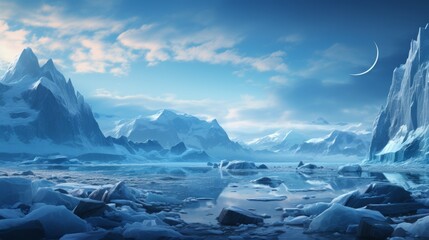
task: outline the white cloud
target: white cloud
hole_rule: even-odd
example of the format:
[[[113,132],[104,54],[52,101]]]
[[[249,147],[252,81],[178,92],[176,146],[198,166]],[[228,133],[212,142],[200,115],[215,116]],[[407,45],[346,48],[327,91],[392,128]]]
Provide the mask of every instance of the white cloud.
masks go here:
[[[271,77],[270,78],[269,80],[274,83],[281,85],[286,85],[288,83],[288,79],[284,76],[280,75],[276,75]]]
[[[216,28],[207,28],[193,32],[186,33],[167,27],[152,24],[150,25],[143,25],[139,28],[135,29],[130,29],[120,34],[117,38],[123,45],[133,49],[142,51],[149,65],[154,65],[160,62],[171,60],[188,62],[191,61],[196,61],[214,64],[228,64],[246,66],[251,67],[261,72],[272,71],[282,72],[287,71],[287,66],[284,60],[285,53],[281,51],[274,52],[268,55],[259,57],[253,57],[241,55],[235,48],[242,40],[242,37],[228,33]]]
[[[22,29],[12,30],[6,21],[0,20],[0,61],[8,63],[14,60],[17,55],[17,51],[21,52],[20,51],[26,47],[28,43],[27,39],[29,36],[30,32],[26,30]]]
[[[111,19],[99,17],[79,17],[66,14],[63,8],[46,4],[32,11],[28,11],[24,14],[17,16],[17,20],[28,26],[54,29],[61,35],[75,35],[82,32],[105,31],[108,33],[113,33],[118,32],[124,27],[125,23],[120,21],[116,21]]]

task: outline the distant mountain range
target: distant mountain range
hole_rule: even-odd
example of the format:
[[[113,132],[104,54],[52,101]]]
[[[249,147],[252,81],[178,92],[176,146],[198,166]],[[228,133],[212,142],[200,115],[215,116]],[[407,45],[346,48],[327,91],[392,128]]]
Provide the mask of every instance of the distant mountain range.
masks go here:
[[[347,155],[365,156],[367,154],[369,143],[369,134],[358,134],[351,132],[335,130],[326,136],[319,138],[314,138],[310,139],[304,135],[294,131],[279,131],[260,138],[255,139],[247,143],[248,146],[255,150],[266,150],[276,152],[304,154],[311,154],[334,155],[338,154]]]
[[[139,117],[126,121],[120,121],[115,128],[108,134],[116,138],[124,136],[135,142],[144,142],[150,140],[158,141],[164,148],[170,148],[182,142],[188,147],[205,151],[211,156],[222,158],[232,158],[235,156],[243,156],[249,153],[241,145],[235,142],[231,141],[224,129],[220,126],[216,120],[208,122],[187,114],[182,114],[169,110],[163,110],[151,116]]]
[[[246,143],[246,145],[255,150],[268,150],[276,152],[281,152],[288,151],[292,146],[300,144],[304,142],[309,138],[293,130],[287,131],[283,130],[279,130],[271,134],[258,138],[252,140]]]

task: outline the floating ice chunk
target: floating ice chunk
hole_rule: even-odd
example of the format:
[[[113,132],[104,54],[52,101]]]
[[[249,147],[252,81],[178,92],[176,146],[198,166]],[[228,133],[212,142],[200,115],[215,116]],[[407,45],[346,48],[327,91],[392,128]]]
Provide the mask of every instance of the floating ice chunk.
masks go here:
[[[401,228],[403,229],[411,235],[413,236],[411,237],[425,238],[429,238],[429,227],[428,229],[429,223],[429,216],[427,216],[418,220],[414,223],[413,224],[405,223],[398,224],[395,230],[396,232],[396,229]]]
[[[62,205],[69,209],[70,210],[74,209],[78,204],[79,203],[79,199],[73,197],[53,190],[49,188],[40,188],[37,192],[33,198],[33,202],[36,203],[44,203],[50,205]]]
[[[290,217],[285,219],[284,222],[287,225],[303,225],[307,220],[308,222],[309,218],[308,216],[300,216],[296,217]]]
[[[19,202],[27,204],[30,204],[32,199],[32,190],[31,181],[23,178],[12,177],[10,178],[0,178],[0,206],[6,207],[11,206]]]
[[[225,169],[232,170],[244,170],[253,169],[257,169],[257,167],[254,162],[243,161],[236,160],[228,162],[226,166],[224,166]],[[221,165],[224,165],[223,162],[221,162]]]
[[[70,233],[85,232],[89,230],[89,226],[81,219],[63,206],[52,206],[46,205],[35,210],[29,213],[24,219],[25,221],[38,220],[42,223],[44,230],[45,230],[46,238],[51,239],[55,239],[59,238],[64,235]]]
[[[282,201],[288,198],[286,197],[288,196],[270,196],[266,197],[259,197],[251,198],[247,198],[248,201],[262,201],[266,202],[271,201]]]
[[[385,221],[385,217],[379,212],[365,209],[356,209],[348,207],[335,203],[329,208],[313,219],[309,226],[308,232],[346,232],[348,226],[352,224],[358,224],[363,217],[367,217],[373,219],[381,221]]]

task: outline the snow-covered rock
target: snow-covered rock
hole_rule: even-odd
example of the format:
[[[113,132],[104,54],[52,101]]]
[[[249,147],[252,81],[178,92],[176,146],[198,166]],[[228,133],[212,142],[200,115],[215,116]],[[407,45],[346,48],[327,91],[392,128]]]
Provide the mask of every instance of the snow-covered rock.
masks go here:
[[[401,203],[412,202],[413,200],[410,192],[406,191],[403,187],[396,185],[388,183],[374,183],[369,185],[365,192],[361,193],[357,193],[354,191],[351,193],[344,205],[349,207],[358,208],[363,207],[369,204],[378,204],[397,203]]]
[[[427,73],[429,66],[429,29],[427,24],[426,27],[419,29],[418,35],[416,40],[412,40],[407,60],[393,71],[392,82],[388,96],[386,105],[381,111],[375,121],[368,162],[401,162],[409,160],[414,160],[427,163],[429,148],[429,95],[428,88],[429,76]]]
[[[356,173],[361,173],[362,171],[362,167],[358,164],[349,164],[341,166],[338,168],[338,172],[339,174]]]
[[[257,169],[257,167],[254,162],[243,161],[239,160],[233,160],[235,161],[229,161],[226,165],[221,167],[228,170],[246,170]]]
[[[348,207],[338,204],[333,204],[332,206],[313,219],[308,228],[308,232],[346,232],[348,226],[352,224],[359,224],[360,220],[365,217],[381,221],[385,221],[385,217],[381,214],[379,212],[365,209],[356,209]]]
[[[365,156],[368,150],[369,143],[365,140],[367,136],[362,136],[352,132],[348,132],[344,131],[335,130],[326,136],[321,138],[315,138],[308,140],[301,144],[294,146],[293,148],[296,153],[316,154],[333,155],[339,154],[346,155],[350,155]]]
[[[227,134],[216,120],[209,121],[205,121],[193,116],[186,114],[181,114],[168,110],[163,110],[156,114],[145,117],[140,117],[127,121],[123,121],[119,122],[115,129],[108,133],[114,137],[125,136],[132,141],[137,142],[144,142],[150,140],[155,140],[160,143],[163,147],[168,149],[182,142],[188,147],[206,151],[210,156],[221,157],[229,157],[225,155],[239,155],[247,152],[238,143],[231,141]]]

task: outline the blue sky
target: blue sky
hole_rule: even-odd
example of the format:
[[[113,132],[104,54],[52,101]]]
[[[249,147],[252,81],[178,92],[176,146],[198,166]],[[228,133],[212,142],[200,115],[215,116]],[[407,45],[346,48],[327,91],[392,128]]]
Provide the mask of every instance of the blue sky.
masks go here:
[[[51,57],[64,75],[71,78],[75,86],[86,98],[96,113],[104,130],[110,129],[114,120],[148,114],[160,109],[167,108],[209,119],[216,118],[232,137],[245,140],[281,129],[295,129],[312,134],[329,131],[335,128],[357,130],[370,129],[373,121],[386,98],[394,68],[405,61],[411,39],[416,37],[419,28],[429,22],[426,12],[429,6],[425,1],[315,1],[256,1],[252,0],[206,1],[19,1],[0,1],[0,71],[4,71],[9,63],[24,47],[31,46],[42,62]],[[349,75],[367,69],[373,62],[375,55],[374,40],[381,50],[379,61],[374,69],[365,75],[356,78]],[[334,124],[322,125],[311,123],[320,116]]]

